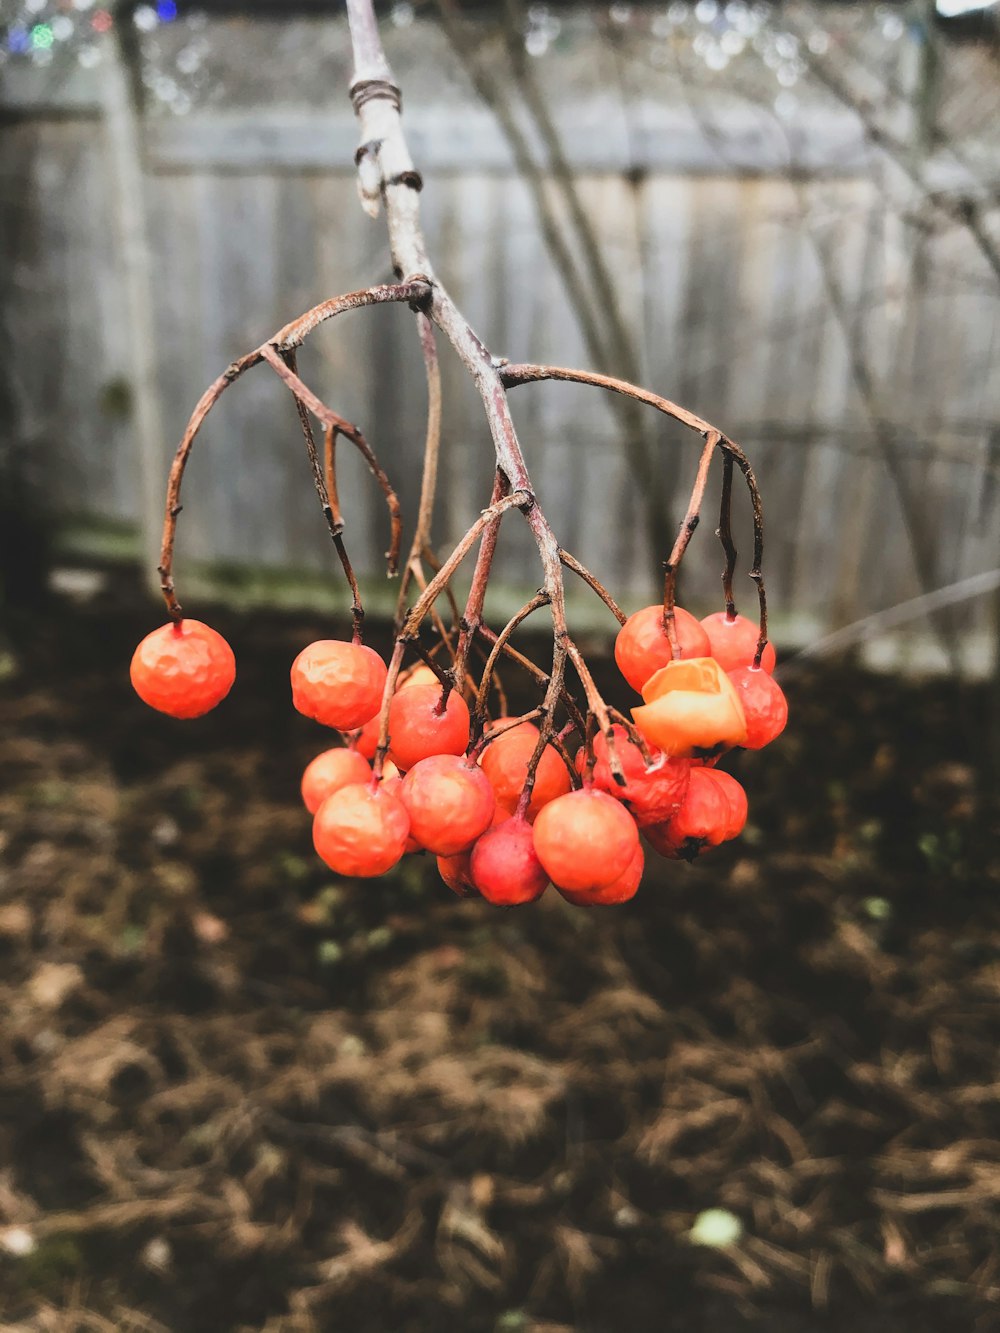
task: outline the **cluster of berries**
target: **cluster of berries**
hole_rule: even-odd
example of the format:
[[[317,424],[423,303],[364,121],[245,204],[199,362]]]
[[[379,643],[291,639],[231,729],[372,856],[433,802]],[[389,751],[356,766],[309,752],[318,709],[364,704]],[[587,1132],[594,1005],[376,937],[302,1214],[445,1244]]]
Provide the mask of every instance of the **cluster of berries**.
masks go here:
[[[378,756],[380,716],[389,675],[380,655],[356,641],[320,640],[304,648],[291,667],[293,705],[303,714],[342,733],[345,744],[322,752],[306,768],[301,787],[318,855],[338,874],[371,878],[387,872],[409,851],[435,854],[442,878],[458,895],[478,894],[498,906],[535,901],[551,882],[571,903],[623,903],[636,893],[645,865],[640,835],[661,856],[687,859],[740,833],[747,819],[747,795],[734,777],[713,767],[720,754],[735,747],[759,749],[781,733],[788,717],[785,697],[771,675],[776,657],[768,644],[757,662],[758,629],[742,615],[719,613],[699,621],[680,608],[673,609],[676,653],[665,628],[663,606],[650,606],[627,618],[616,640],[615,659],[625,679],[644,698],[628,722],[586,739],[573,761],[560,737],[550,737],[539,755],[541,732],[531,721],[500,718],[474,738],[473,720],[461,691],[444,687],[434,670],[422,664],[399,677],[387,709],[388,752]],[[199,717],[226,696],[236,675],[233,654],[223,637],[201,622],[185,619],[156,630],[138,645],[130,668],[133,686],[146,703],[175,717]]]

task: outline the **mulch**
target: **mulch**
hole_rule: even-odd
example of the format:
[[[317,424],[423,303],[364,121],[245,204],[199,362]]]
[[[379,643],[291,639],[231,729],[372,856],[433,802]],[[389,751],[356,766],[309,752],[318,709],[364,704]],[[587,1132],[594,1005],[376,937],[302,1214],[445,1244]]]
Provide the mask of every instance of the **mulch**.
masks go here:
[[[286,669],[296,650],[329,627],[291,616],[213,617],[236,647],[241,672],[231,700],[202,722],[178,725],[148,712],[127,690],[127,658],[159,612],[113,583],[97,603],[54,601],[10,628],[16,670],[0,686],[0,1319],[3,1329],[301,1333],[324,1329],[616,1333],[620,1330],[963,1333],[1000,1329],[1000,846],[997,795],[980,760],[987,692],[977,685],[873,676],[844,663],[789,670],[790,730],[768,753],[741,756],[735,768],[752,797],[745,837],[693,866],[660,862],[630,905],[576,910],[550,892],[533,908],[505,911],[454,898],[422,857],[378,882],[338,882],[314,856],[296,782],[324,735],[289,708]],[[739,1218],[741,1239],[720,1249],[692,1243],[694,1220],[711,1207]]]

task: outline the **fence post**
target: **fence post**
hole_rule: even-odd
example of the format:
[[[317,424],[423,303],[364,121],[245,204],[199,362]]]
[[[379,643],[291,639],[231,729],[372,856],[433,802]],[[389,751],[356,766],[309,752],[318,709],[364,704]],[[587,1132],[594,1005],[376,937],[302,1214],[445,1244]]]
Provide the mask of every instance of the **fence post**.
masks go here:
[[[116,5],[114,25],[107,46],[109,58],[101,83],[120,246],[121,272],[125,287],[133,410],[139,472],[141,549],[150,589],[159,589],[158,564],[166,467],[166,451],[157,367],[154,294],[143,172],[142,131],[142,92],[139,45],[132,21],[134,3]]]

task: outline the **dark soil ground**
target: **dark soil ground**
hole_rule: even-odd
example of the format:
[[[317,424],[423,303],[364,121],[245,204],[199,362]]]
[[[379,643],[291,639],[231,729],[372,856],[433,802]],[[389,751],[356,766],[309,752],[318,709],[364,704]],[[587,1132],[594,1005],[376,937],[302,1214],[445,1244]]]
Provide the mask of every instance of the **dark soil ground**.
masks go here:
[[[296,781],[324,736],[289,708],[286,671],[292,655],[321,629],[301,618],[213,616],[237,648],[241,675],[229,702],[201,723],[174,724],[131,697],[125,673],[134,642],[160,619],[154,605],[107,596],[98,607],[55,603],[10,631],[19,670],[0,687],[0,1327],[12,1330],[232,1330],[581,1331],[960,1333],[1000,1330],[1000,861],[996,801],[985,800],[973,753],[982,692],[950,682],[914,684],[826,666],[787,674],[793,723],[772,751],[738,763],[752,798],[745,837],[694,867],[661,863],[632,904],[612,909],[573,910],[551,892],[534,908],[504,912],[454,898],[419,858],[380,882],[336,882],[314,856]],[[707,1249],[687,1235],[706,1208],[729,1209],[745,1228],[738,1244]]]

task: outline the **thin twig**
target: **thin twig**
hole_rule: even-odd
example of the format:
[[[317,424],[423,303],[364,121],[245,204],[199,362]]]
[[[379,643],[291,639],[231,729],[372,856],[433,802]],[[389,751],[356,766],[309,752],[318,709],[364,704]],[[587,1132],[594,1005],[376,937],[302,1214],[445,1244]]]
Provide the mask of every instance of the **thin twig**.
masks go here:
[[[641,387],[611,376],[569,368],[528,364],[506,364],[501,371],[502,382],[508,387],[550,379],[583,384],[631,397],[654,408],[707,438],[710,433],[718,436],[717,447],[730,454],[741,471],[750,495],[754,529],[753,563],[749,576],[757,586],[760,630],[757,653],[759,658],[767,642],[767,602],[762,570],[763,550],[763,505],[755,474],[745,454],[733,440],[695,414],[663,397]]]
[[[406,599],[410,581],[420,573],[424,552],[431,544],[431,529],[436,491],[440,449],[442,404],[441,379],[433,325],[421,311],[416,317],[426,376],[428,395],[428,407],[421,489],[416,528],[401,579],[394,621],[397,631],[405,618]]]
[[[601,582],[580,562],[568,552],[561,548],[559,554],[562,564],[578,575],[593,590],[609,609],[618,621],[620,625],[624,625],[627,617]]]
[[[733,595],[733,580],[738,554],[732,535],[732,501],[733,457],[731,453],[725,452],[723,459],[723,473],[720,506],[720,518],[717,532],[727,561],[722,576],[724,596],[727,616],[731,621],[736,615],[736,606]]]
[[[283,354],[267,344],[261,349],[263,358],[285,382],[289,388],[321,422],[326,429],[333,428],[352,443],[363,456],[383,492],[390,515],[390,546],[386,556],[389,575],[396,574],[401,540],[402,521],[401,508],[396,494],[388,478],[360,429],[330,409],[295,373],[286,362]]]
[[[299,346],[310,331],[323,322],[345,312],[376,304],[391,302],[423,303],[427,298],[429,288],[425,279],[405,283],[373,286],[322,302],[279,331],[258,348],[231,363],[204,393],[193,411],[177,448],[168,479],[163,532],[158,570],[162,591],[170,617],[177,622],[184,615],[176,594],[172,571],[177,519],[181,511],[181,486],[194,441],[205,419],[225,390],[248,369],[265,360],[265,349],[272,348],[284,353]]]

